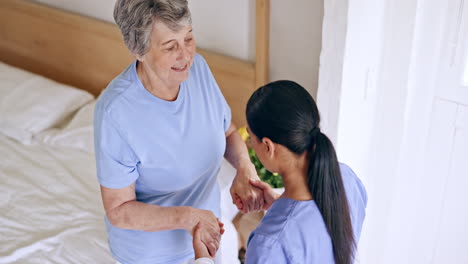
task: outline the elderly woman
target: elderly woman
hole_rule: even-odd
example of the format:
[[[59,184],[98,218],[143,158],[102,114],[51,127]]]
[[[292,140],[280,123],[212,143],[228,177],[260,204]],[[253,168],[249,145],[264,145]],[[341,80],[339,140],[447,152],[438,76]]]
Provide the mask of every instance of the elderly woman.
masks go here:
[[[123,35],[124,42],[137,59],[112,81],[99,97],[95,112],[95,143],[97,170],[106,215],[105,220],[110,248],[115,258],[122,263],[181,263],[194,258],[191,235],[196,226],[201,240],[213,257],[218,249],[223,230],[222,225],[218,220],[220,216],[220,192],[217,183],[217,176],[223,156],[238,170],[231,188],[231,194],[238,207],[244,211],[260,210],[263,205],[263,197],[260,190],[249,185],[249,179],[258,179],[254,166],[250,162],[246,148],[231,119],[231,112],[205,60],[195,52],[195,41],[187,0],[117,0],[114,12],[114,18]]]

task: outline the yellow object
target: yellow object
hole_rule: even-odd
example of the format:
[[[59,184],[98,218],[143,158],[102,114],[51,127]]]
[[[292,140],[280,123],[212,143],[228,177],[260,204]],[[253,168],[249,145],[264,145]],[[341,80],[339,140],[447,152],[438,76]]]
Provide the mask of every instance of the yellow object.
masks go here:
[[[249,137],[249,134],[248,134],[246,126],[245,126],[238,128],[238,132],[239,132],[244,142],[246,142]]]

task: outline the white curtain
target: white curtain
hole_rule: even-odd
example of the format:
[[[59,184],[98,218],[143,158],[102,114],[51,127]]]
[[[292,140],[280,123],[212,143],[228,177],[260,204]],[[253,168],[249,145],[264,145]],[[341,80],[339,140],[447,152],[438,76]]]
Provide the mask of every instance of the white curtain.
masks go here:
[[[350,165],[365,183],[369,196],[367,215],[359,248],[358,263],[468,263],[468,258],[463,249],[468,249],[468,207],[464,201],[468,198],[465,191],[468,187],[468,152],[468,88],[463,85],[468,10],[463,0],[325,0],[325,10],[320,75],[319,80],[318,103],[324,122],[324,128],[333,139],[340,160]]]

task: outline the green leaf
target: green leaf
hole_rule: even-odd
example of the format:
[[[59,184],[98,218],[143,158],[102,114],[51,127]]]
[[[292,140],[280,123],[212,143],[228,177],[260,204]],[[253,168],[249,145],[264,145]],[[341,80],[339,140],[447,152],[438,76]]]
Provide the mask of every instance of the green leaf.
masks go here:
[[[269,171],[263,166],[252,148],[248,149],[249,156],[256,169],[257,173],[261,180],[269,184],[271,187],[276,188],[280,188],[284,187],[284,184],[281,175],[277,174],[275,175]]]

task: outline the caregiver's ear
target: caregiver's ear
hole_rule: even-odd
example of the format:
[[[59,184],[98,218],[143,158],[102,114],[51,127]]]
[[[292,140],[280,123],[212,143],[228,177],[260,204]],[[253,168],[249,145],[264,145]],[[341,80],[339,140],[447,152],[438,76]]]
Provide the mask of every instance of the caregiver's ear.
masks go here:
[[[266,137],[265,136],[262,140],[262,145],[264,146],[266,154],[271,158],[273,157],[275,150],[275,143],[270,139]]]

